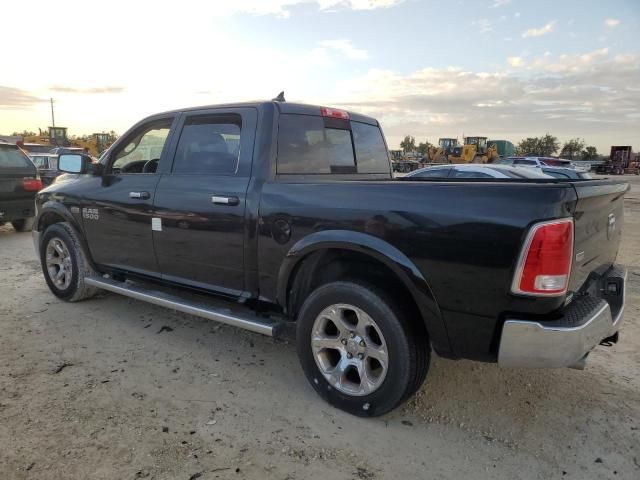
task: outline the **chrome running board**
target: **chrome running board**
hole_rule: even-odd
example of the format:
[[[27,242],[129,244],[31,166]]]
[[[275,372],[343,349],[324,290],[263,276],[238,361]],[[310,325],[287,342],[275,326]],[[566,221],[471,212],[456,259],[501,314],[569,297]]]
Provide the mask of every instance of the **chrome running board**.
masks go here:
[[[163,291],[149,289],[127,282],[119,282],[105,277],[86,277],[84,280],[85,284],[136,299],[189,314],[265,335],[274,337],[280,335],[284,323],[271,321],[267,318],[261,318],[250,312],[240,314],[228,308],[216,305],[209,305],[204,302],[191,301],[186,299]]]

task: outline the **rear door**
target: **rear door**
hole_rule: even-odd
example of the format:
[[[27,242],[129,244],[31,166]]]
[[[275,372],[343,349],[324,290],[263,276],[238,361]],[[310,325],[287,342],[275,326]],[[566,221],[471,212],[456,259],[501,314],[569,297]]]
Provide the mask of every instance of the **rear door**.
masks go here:
[[[575,181],[571,182],[577,192],[578,200],[574,217],[575,230],[574,255],[570,285],[570,290],[577,290],[584,282],[592,271],[602,273],[610,267],[615,261],[621,239],[623,226],[623,208],[624,196],[628,188],[628,183],[621,181]]]
[[[146,275],[160,276],[153,248],[152,229],[152,208],[156,188],[160,178],[159,170],[164,164],[169,162],[168,149],[172,125],[177,115],[167,115],[153,118],[135,127],[126,136],[109,154],[103,175],[93,177],[86,186],[82,205],[82,215],[84,228],[93,259],[98,264]]]
[[[257,117],[257,109],[247,108],[214,109],[185,113],[180,122],[178,139],[170,171],[164,174],[159,182],[154,201],[154,245],[159,266],[163,279],[196,287],[219,291],[231,295],[240,295],[244,288],[244,248],[247,232],[245,225],[246,195],[250,179]]]

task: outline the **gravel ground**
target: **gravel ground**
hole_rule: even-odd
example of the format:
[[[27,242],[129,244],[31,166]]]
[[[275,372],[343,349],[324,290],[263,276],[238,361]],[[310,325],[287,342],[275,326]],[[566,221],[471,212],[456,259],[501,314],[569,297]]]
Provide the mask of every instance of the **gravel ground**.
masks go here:
[[[640,177],[628,177],[634,187],[627,197],[624,239],[618,261],[629,268],[628,303],[620,343],[610,348],[600,347],[591,355],[586,370],[502,370],[494,365],[434,358],[426,384],[403,408],[378,419],[359,419],[333,409],[317,397],[302,375],[293,345],[106,293],[85,303],[67,304],[56,299],[47,289],[28,234],[17,233],[8,225],[0,229],[0,479],[239,479],[279,479],[484,478],[640,479],[640,328],[636,320],[640,306]]]

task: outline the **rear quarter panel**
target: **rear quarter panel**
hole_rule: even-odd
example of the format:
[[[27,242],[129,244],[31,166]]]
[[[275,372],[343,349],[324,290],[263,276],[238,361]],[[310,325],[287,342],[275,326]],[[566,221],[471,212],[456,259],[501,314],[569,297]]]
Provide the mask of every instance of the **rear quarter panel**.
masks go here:
[[[383,239],[409,257],[429,283],[445,321],[451,341],[461,343],[457,348],[461,355],[468,356],[463,350],[481,345],[482,352],[488,351],[500,314],[509,310],[538,313],[552,311],[562,305],[562,299],[544,299],[518,298],[508,294],[515,262],[528,226],[535,221],[569,216],[575,206],[576,194],[569,184],[554,184],[463,182],[352,181],[312,182],[273,181],[264,183],[260,206],[258,269],[260,273],[260,293],[267,298],[276,298],[276,282],[279,268],[292,245],[309,234],[323,230],[345,230],[362,232]],[[291,239],[283,242],[276,223],[284,221],[291,226]]]

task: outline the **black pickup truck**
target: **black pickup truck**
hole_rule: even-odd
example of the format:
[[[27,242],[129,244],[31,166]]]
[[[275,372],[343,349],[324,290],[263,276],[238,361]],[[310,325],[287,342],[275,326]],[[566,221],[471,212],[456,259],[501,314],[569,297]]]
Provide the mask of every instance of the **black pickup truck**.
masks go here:
[[[343,110],[275,101],[183,109],[151,116],[128,130],[95,165],[81,155],[60,155],[58,168],[70,173],[38,194],[34,238],[47,284],[55,295],[70,302],[84,299],[103,289],[268,335],[295,335],[299,359],[312,387],[331,404],[357,415],[378,415],[393,409],[417,390],[427,374],[432,349],[442,357],[496,362],[505,367],[581,367],[595,345],[617,341],[624,304],[625,270],[615,264],[622,231],[623,197],[629,186],[620,180],[492,179],[393,179],[385,138],[376,119]]]

